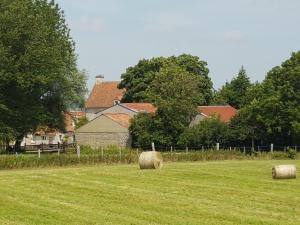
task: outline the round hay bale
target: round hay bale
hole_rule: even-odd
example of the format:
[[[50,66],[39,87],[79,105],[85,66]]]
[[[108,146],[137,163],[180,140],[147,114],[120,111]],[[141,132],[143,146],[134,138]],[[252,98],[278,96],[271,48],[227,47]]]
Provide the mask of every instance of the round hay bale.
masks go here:
[[[275,179],[295,179],[296,177],[296,166],[294,165],[277,165],[272,168],[272,178]]]
[[[162,154],[159,152],[153,151],[149,151],[147,152],[142,152],[139,158],[139,161],[140,169],[161,169],[163,165],[163,161]]]

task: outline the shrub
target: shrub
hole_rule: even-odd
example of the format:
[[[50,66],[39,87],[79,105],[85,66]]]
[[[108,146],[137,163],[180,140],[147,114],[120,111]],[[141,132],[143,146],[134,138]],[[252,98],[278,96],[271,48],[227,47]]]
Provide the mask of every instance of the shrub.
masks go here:
[[[297,155],[297,151],[293,149],[288,149],[287,154],[288,158],[291,159],[296,159]]]
[[[188,128],[181,134],[179,139],[178,144],[182,146],[198,146],[202,145],[209,146],[215,145],[217,143],[226,143],[229,133],[228,125],[221,121],[219,117],[213,117],[201,121],[196,125]]]

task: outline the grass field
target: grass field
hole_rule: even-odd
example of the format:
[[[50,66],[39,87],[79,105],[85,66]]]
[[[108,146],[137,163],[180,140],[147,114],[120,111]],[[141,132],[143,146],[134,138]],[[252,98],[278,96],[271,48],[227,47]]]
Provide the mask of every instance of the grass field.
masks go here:
[[[295,163],[300,169],[300,161],[269,161],[228,161],[185,163],[168,163],[161,171],[140,171],[136,165],[106,165],[64,168],[48,168],[44,169],[0,171],[0,224],[72,224],[76,225],[103,224],[142,224],[178,224],[182,225],[195,224],[300,224],[300,180],[271,180],[271,167],[276,164],[284,164]]]

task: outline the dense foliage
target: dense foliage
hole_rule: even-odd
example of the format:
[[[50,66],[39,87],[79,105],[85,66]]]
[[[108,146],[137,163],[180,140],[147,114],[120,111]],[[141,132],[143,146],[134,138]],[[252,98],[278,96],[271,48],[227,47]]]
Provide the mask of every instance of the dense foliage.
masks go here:
[[[197,147],[202,145],[205,146],[210,146],[214,148],[216,145],[216,143],[221,143],[224,145],[230,139],[230,135],[228,126],[229,125],[219,120],[221,119],[217,117],[211,117],[213,118],[204,119],[194,126],[188,128],[182,133],[178,142],[178,144],[182,146]]]
[[[172,63],[169,63],[162,67],[160,71],[155,74],[155,79],[152,86],[146,90],[147,99],[158,107],[157,112],[153,115],[142,114],[137,116],[133,122],[130,128],[133,138],[134,145],[139,146],[149,146],[153,141],[160,145],[170,145],[177,142],[180,135],[189,124],[196,114],[196,109],[200,101],[201,103],[205,102],[205,98],[203,94],[197,90],[200,82],[197,76],[188,72],[177,65]]]
[[[250,78],[247,76],[246,71],[243,66],[242,66],[237,76],[230,81],[231,82],[226,82],[224,86],[219,90],[215,93],[212,104],[223,105],[224,105],[228,104],[237,109],[239,109],[245,106],[249,103],[249,98],[247,94],[252,85],[250,81]]]
[[[268,73],[265,80],[255,89],[256,93],[255,99],[241,110],[237,118],[232,121],[232,126],[240,140],[249,141],[250,138],[258,144],[273,143],[284,145],[300,145],[300,52],[292,54],[291,58],[282,63],[282,65],[274,68]]]
[[[85,85],[86,75],[82,72],[77,70],[76,63],[76,56],[74,52],[74,43],[70,37],[70,33],[65,21],[63,13],[54,1],[40,0],[1,0],[0,5],[0,121],[0,132],[3,137],[7,139],[11,138],[17,140],[17,145],[26,133],[34,131],[38,126],[43,125],[64,130],[64,121],[63,112],[71,103],[81,104],[86,90]]]
[[[199,104],[209,104],[212,98],[212,84],[211,80],[208,75],[209,71],[207,67],[207,63],[201,60],[197,56],[187,55],[189,54],[184,54],[177,57],[174,56],[166,58],[164,57],[153,58],[149,60],[147,59],[140,60],[137,65],[127,68],[126,72],[121,75],[121,82],[118,88],[126,88],[126,92],[122,100],[124,102],[144,102],[148,100],[147,89],[155,87],[155,83],[152,82],[156,80],[156,75],[159,74],[160,70],[168,64],[175,64],[183,70],[188,71],[187,75],[196,75],[197,79],[199,80],[198,85],[198,90],[204,97],[205,101],[203,102],[203,98],[199,98]]]
[[[148,145],[153,141],[161,145],[183,145],[188,146],[215,145],[215,143],[249,146],[274,144],[278,146],[291,146],[300,144],[300,52],[292,54],[291,58],[271,70],[262,83],[251,84],[251,83],[243,67],[241,69],[237,77],[227,83],[214,95],[213,104],[229,104],[239,109],[239,113],[233,118],[229,124],[225,124],[214,118],[202,121],[197,125],[193,127],[189,127],[190,122],[195,115],[196,99],[205,98],[203,94],[195,96],[196,89],[191,85],[194,81],[186,81],[186,77],[192,78],[192,76],[177,76],[177,84],[171,74],[182,74],[179,68],[173,67],[167,64],[159,72],[155,73],[155,78],[152,82],[152,86],[145,91],[145,98],[153,102],[158,106],[158,112],[154,115],[138,115],[133,122],[131,129],[134,139],[134,143],[141,146]],[[205,104],[205,99],[201,103]]]

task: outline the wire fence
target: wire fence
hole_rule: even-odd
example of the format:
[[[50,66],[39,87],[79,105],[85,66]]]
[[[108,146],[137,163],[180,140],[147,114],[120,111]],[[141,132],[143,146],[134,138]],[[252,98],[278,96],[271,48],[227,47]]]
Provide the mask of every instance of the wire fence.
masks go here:
[[[178,145],[171,146],[153,145],[155,146],[148,145],[150,146],[141,146],[133,148],[129,148],[140,151],[146,150],[144,151],[154,150],[164,152],[178,152],[178,153],[199,151],[218,150],[239,151],[246,154],[256,152],[272,152],[277,151],[286,152],[290,150],[294,150],[299,153],[300,146],[274,145],[275,144],[265,145],[250,146],[236,145],[225,145],[217,144],[215,145],[209,145],[187,146],[176,146]],[[22,146],[21,149],[22,153],[39,153],[37,152],[43,153],[43,152],[47,153],[58,152],[63,153],[69,150],[76,151],[77,146],[75,142],[71,144],[52,144],[30,145]],[[15,154],[17,153],[13,147],[6,149],[6,145],[0,145],[0,154]]]
[[[19,151],[20,151],[23,153],[29,153],[46,152],[50,152],[48,153],[55,152],[63,152],[67,149],[71,149],[71,148],[75,149],[76,147],[76,143],[68,144],[64,143],[64,144],[57,143],[59,144],[47,144],[29,145],[25,145],[20,147]],[[8,147],[5,145],[0,145],[0,153],[5,154],[13,154],[17,153],[17,152],[16,148],[12,145]]]
[[[294,150],[298,152],[299,152],[300,148],[300,146],[290,145],[291,146],[283,145],[273,145],[275,144],[265,145],[250,146],[242,145],[221,145],[217,143],[216,145],[211,145],[189,146],[169,146],[155,145],[154,148],[156,151],[169,152],[182,152],[197,151],[218,150],[240,151],[245,153],[260,152],[267,152],[280,151],[285,152],[289,150]],[[153,146],[139,146],[138,148],[140,149],[149,150],[153,150]]]

